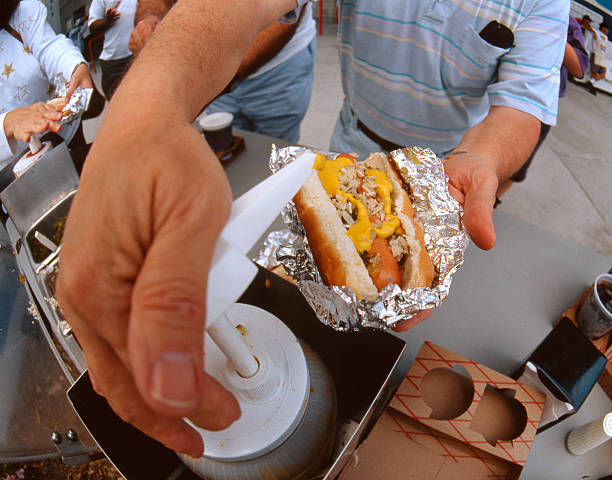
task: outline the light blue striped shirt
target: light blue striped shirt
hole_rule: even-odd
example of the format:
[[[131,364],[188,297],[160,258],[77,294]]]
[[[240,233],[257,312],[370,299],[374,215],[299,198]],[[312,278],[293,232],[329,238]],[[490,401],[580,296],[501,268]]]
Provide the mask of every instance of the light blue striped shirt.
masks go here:
[[[560,69],[564,53],[569,13],[569,0],[339,0],[339,51],[344,92],[354,112],[362,122],[381,137],[398,144],[428,146],[438,153],[446,152],[457,146],[466,131],[483,120],[492,106],[508,106],[529,113],[548,125],[556,124]],[[509,27],[514,35],[514,46],[508,49],[493,46],[479,37],[479,32],[493,19]]]

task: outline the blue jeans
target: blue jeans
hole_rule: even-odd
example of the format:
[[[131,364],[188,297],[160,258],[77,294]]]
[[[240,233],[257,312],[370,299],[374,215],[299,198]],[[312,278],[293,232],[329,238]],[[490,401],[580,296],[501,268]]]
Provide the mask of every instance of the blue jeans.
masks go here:
[[[358,120],[351,109],[347,99],[345,97],[330,143],[330,151],[340,153],[357,153],[360,159],[364,160],[373,152],[378,152],[382,150],[380,146],[361,131],[357,125]]]
[[[271,70],[254,78],[248,78],[240,83],[235,90],[218,98],[206,108],[206,113],[229,112],[234,115],[233,127],[260,133],[292,142],[298,142],[300,124],[304,117],[310,101],[312,88],[316,41],[316,37],[307,47]]]

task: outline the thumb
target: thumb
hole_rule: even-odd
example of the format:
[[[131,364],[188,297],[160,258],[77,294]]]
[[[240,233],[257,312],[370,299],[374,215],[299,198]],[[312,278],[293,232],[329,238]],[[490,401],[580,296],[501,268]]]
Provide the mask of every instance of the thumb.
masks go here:
[[[206,280],[211,258],[212,248],[206,249],[201,245],[214,245],[215,233],[206,228],[187,228],[183,225],[175,225],[157,234],[147,254],[133,291],[128,337],[129,356],[138,389],[145,400],[155,411],[168,416],[195,416],[203,428],[216,429],[225,428],[241,415],[237,400],[215,380],[203,371],[203,344],[205,320]]]
[[[497,185],[495,181],[490,181],[477,186],[466,192],[465,199],[463,220],[466,230],[470,237],[479,248],[486,250],[493,248],[496,242],[496,237],[493,222],[493,207],[495,202]]]

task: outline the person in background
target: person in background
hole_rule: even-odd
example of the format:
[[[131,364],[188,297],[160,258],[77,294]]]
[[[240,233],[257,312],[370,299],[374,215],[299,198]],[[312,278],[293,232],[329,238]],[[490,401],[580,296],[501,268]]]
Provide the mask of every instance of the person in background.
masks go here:
[[[597,81],[605,78],[606,72],[606,53],[609,29],[608,25],[604,22],[602,22],[598,31],[593,31],[593,41],[591,68],[591,81]]]
[[[57,290],[60,305],[83,349],[92,383],[120,417],[174,450],[198,457],[204,452],[201,436],[182,419],[186,417],[205,429],[224,429],[241,415],[237,399],[203,369],[203,342],[206,314],[205,293],[214,247],[231,209],[231,189],[218,158],[191,124],[198,113],[230,83],[257,34],[281,18],[295,22],[306,0],[262,0],[247,2],[224,0],[179,0],[162,19],[115,94],[91,151],[64,230]],[[570,4],[564,0],[478,0],[474,2],[432,2],[428,0],[339,1],[341,23],[339,40],[344,88],[347,99],[337,128],[339,151],[375,152],[395,144],[428,146],[447,155],[445,166],[451,193],[464,206],[463,225],[475,244],[486,250],[496,245],[492,208],[500,185],[521,167],[535,147],[541,122],[554,124]],[[404,324],[407,329],[428,316],[425,310]]]
[[[0,123],[3,127],[0,137],[0,166],[4,166],[16,154],[24,150],[32,135],[49,131],[57,133],[68,143],[74,158],[77,150],[80,161],[84,161],[87,149],[79,119],[61,128],[59,122],[62,116],[58,109],[45,103],[50,99],[50,86],[59,78],[70,82],[67,94],[67,99],[77,87],[91,88],[93,83],[88,66],[78,48],[64,35],[56,34],[48,23],[46,6],[36,0],[0,0],[0,86]]]
[[[225,112],[233,113],[233,126],[244,130],[256,132],[292,142],[298,142],[300,134],[300,125],[307,111],[311,96],[316,48],[315,22],[312,16],[312,6],[308,3],[301,11],[297,22],[291,24],[276,22],[258,35],[247,52],[236,74],[221,96],[206,107],[206,113]],[[140,0],[138,8],[135,27],[130,38],[130,48],[135,54],[143,47],[157,24],[174,2],[170,0]]]
[[[85,52],[85,38],[89,33],[89,29],[87,23],[87,17],[78,17],[73,26],[70,30],[67,35],[73,42],[81,52]]]
[[[345,100],[329,146],[332,151],[355,151],[362,157],[372,151],[393,149],[414,145],[429,148],[445,160],[448,171],[473,163],[483,170],[494,166],[498,176],[497,197],[505,193],[512,184],[510,178],[526,162],[536,143],[541,123],[556,123],[559,81],[558,71],[563,60],[563,43],[559,40],[566,37],[568,5],[561,0],[520,2],[477,1],[473,8],[461,3],[429,2],[422,0],[411,3],[412,7],[400,8],[390,1],[367,5],[364,0],[353,2],[340,1],[341,14],[339,51]]]
[[[92,0],[89,11],[89,29],[92,36],[104,34],[104,42],[102,51],[99,57],[102,75],[101,82],[103,93],[109,101],[128,68],[132,59],[132,55],[128,47],[130,35],[134,25],[134,21],[138,0]]]
[[[592,32],[592,28],[591,24],[592,20],[589,15],[585,14],[579,21],[581,28],[585,41],[585,46],[589,52],[589,47],[590,37],[588,32]]]
[[[565,97],[567,89],[568,76],[581,79],[587,74],[589,66],[589,57],[584,42],[584,38],[580,23],[574,17],[570,16],[569,19],[567,38],[563,62],[560,73],[560,79],[559,98]],[[506,187],[509,188],[513,182],[520,182],[525,180],[527,171],[537,152],[550,131],[552,127],[546,123],[542,123],[539,138],[535,147],[530,157],[517,173],[510,177]]]
[[[591,24],[592,20],[588,15],[584,15],[580,22],[584,36],[584,45],[589,56],[590,66],[585,72],[584,78],[586,81],[586,86],[594,96],[597,92],[593,82],[605,77],[605,51],[607,44],[607,25],[602,22],[599,31],[595,30]],[[602,35],[602,27],[606,30],[606,34]]]

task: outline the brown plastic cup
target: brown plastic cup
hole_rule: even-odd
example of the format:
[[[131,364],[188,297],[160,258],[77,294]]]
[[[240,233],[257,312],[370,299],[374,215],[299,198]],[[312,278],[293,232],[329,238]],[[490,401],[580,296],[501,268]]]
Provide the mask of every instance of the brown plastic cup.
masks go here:
[[[588,337],[592,339],[596,339],[601,337],[612,330],[612,274],[604,273],[597,276],[590,292],[587,298],[577,311],[577,323],[582,332]]]

